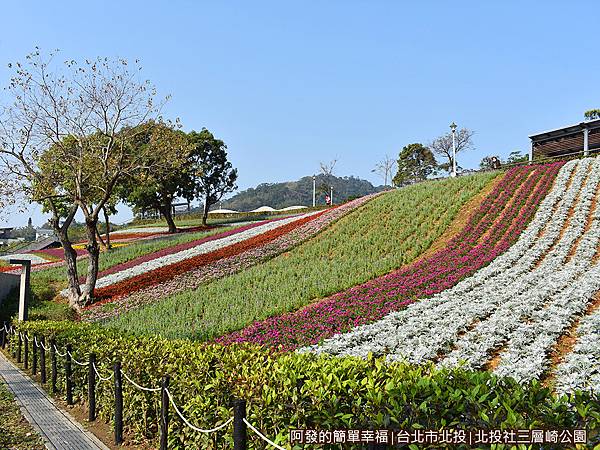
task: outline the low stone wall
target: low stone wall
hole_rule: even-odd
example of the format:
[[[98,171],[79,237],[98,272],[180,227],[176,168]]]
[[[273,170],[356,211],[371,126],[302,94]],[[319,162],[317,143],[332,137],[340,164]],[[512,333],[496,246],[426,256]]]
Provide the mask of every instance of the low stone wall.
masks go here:
[[[3,273],[0,273],[0,305],[4,300],[14,288],[18,287],[20,283],[20,275],[16,275]]]

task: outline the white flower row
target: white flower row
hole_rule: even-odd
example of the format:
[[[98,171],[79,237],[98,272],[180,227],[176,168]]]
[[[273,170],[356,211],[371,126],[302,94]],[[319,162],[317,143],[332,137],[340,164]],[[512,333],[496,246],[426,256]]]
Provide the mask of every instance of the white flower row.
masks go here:
[[[390,314],[381,320],[372,324],[359,327],[348,333],[337,335],[325,341],[322,345],[309,348],[319,353],[345,354],[366,357],[369,353],[382,354],[390,354],[392,358],[405,359],[415,362],[420,362],[435,357],[441,347],[447,342],[453,340],[456,335],[473,321],[473,316],[484,316],[492,306],[488,303],[496,297],[489,283],[483,283],[489,279],[506,273],[505,263],[518,258],[528,250],[537,235],[552,215],[555,203],[561,199],[572,168],[575,163],[564,166],[559,173],[555,188],[540,207],[531,227],[532,232],[524,234],[515,246],[509,250],[515,257],[498,258],[485,268],[450,289],[434,296],[425,302],[414,303],[403,310]],[[570,195],[562,201],[563,211],[556,211],[565,216],[575,195]],[[585,175],[584,170],[578,170],[572,184],[582,183]],[[463,299],[468,293],[478,294],[471,299]]]
[[[365,357],[368,353],[387,354],[389,359],[416,362],[435,359],[446,353],[439,364],[453,366],[465,361],[468,367],[477,368],[488,362],[490,352],[508,342],[497,369],[497,374],[513,376],[523,381],[539,376],[548,367],[547,354],[560,334],[585,307],[590,298],[600,287],[597,267],[589,268],[600,238],[600,212],[594,212],[589,231],[584,230],[600,180],[600,159],[589,159],[566,164],[560,171],[553,189],[540,206],[535,218],[516,244],[507,252],[466,280],[425,302],[416,303],[373,324],[359,327],[351,332],[333,337],[320,346],[314,346],[303,350]],[[574,213],[562,235],[569,212],[573,206]],[[565,262],[577,241],[576,252],[569,262]],[[565,190],[574,168],[575,172],[569,188]],[[534,267],[541,258],[541,265]]]
[[[97,288],[102,288],[150,271],[182,261],[229,246],[283,226],[295,221],[319,213],[317,212],[311,212],[300,216],[296,216],[284,219],[269,222],[247,230],[218,239],[206,242],[192,248],[175,253],[159,257],[113,274],[108,275],[99,279],[96,285]]]
[[[498,348],[504,343],[511,340],[507,351],[512,354],[501,360],[499,373],[507,375],[506,370],[513,371],[514,378],[525,379],[519,375],[518,364],[529,366],[528,361],[531,355],[521,354],[519,342],[524,344],[523,331],[532,327],[533,317],[557,296],[563,295],[563,291],[576,282],[590,262],[598,242],[600,228],[595,226],[584,236],[578,246],[578,254],[566,265],[565,260],[577,239],[582,237],[587,217],[600,180],[600,160],[579,194],[579,201],[567,228],[561,238],[550,252],[545,255],[541,265],[527,272],[528,264],[518,268],[519,262],[511,271],[516,270],[522,274],[509,288],[499,289],[497,298],[501,300],[497,309],[454,343],[456,347],[443,361],[443,365],[454,365],[466,360],[468,367],[479,368],[488,361],[490,352]],[[542,373],[544,366],[541,365],[536,376]],[[533,373],[525,369],[523,376]],[[548,240],[548,236],[543,236],[541,240]],[[522,323],[523,319],[528,319],[527,323]],[[582,249],[588,250],[583,254]]]
[[[582,319],[576,331],[578,339],[572,352],[566,356],[564,362],[559,365],[556,371],[556,390],[561,393],[577,390],[590,390],[596,392],[600,392],[600,309],[596,309],[593,313]],[[599,278],[598,274],[594,275]]]

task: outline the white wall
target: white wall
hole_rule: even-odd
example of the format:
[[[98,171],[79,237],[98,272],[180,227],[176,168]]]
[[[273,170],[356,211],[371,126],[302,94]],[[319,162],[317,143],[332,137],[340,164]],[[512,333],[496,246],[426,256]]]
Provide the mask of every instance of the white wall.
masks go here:
[[[8,295],[12,289],[19,286],[20,282],[20,275],[16,275],[3,273],[0,273],[0,304]]]

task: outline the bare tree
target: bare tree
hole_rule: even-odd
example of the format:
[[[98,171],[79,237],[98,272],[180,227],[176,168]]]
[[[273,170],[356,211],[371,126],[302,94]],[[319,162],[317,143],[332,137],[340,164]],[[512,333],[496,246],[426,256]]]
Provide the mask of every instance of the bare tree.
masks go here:
[[[332,189],[333,176],[334,169],[339,159],[335,158],[329,162],[319,162],[321,175],[321,182],[319,186],[319,191],[327,196],[329,195]]]
[[[45,59],[37,47],[24,64],[14,64],[15,73],[7,88],[13,99],[0,118],[0,169],[6,177],[19,185],[23,193],[32,201],[42,204],[52,215],[50,222],[63,246],[67,270],[69,304],[77,310],[92,298],[98,274],[99,247],[96,235],[99,215],[109,203],[115,187],[121,178],[132,175],[146,165],[148,158],[131,144],[139,125],[158,113],[155,90],[149,82],[138,80],[140,67],[137,62],[130,70],[128,61],[100,58],[80,64],[73,60],[66,61],[62,69],[52,70],[55,52]],[[77,255],[69,238],[68,231],[79,209],[85,218],[87,238],[88,266],[85,284],[80,288],[77,270]]]
[[[333,176],[333,172],[336,165],[338,161],[338,159],[336,158],[329,162],[319,162],[321,174],[327,177]]]
[[[453,153],[452,144],[452,133],[450,132],[440,136],[432,141],[428,146],[433,152],[445,158],[448,162],[439,165],[440,168],[447,171],[451,171],[453,163],[452,157]],[[472,149],[474,147],[472,137],[474,135],[474,131],[464,128],[462,128],[456,132],[456,151],[457,155],[461,151]]]
[[[372,169],[372,172],[377,174],[381,176],[384,180],[384,186],[388,186],[388,178],[391,183],[393,171],[396,165],[396,161],[388,155],[386,154],[383,159],[376,164],[374,169]]]

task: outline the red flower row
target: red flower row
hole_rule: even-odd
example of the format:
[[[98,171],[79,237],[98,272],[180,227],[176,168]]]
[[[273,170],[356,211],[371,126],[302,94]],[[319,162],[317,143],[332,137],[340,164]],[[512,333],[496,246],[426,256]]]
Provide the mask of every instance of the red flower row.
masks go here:
[[[216,234],[192,241],[165,248],[159,251],[140,256],[124,263],[119,264],[100,272],[98,276],[99,278],[125,270],[160,257],[176,253],[193,248],[204,243],[233,235],[264,224],[270,221],[261,221],[259,222],[246,225],[224,232]],[[195,231],[201,231],[200,227],[196,227]],[[274,219],[278,221],[282,219]]]
[[[208,253],[203,254],[126,279],[118,283],[95,290],[95,298],[103,303],[145,288],[158,285],[186,272],[204,266],[220,259],[234,256],[243,252],[266,244],[317,218],[326,211],[323,211],[314,215],[299,219],[287,224],[254,237]]]

